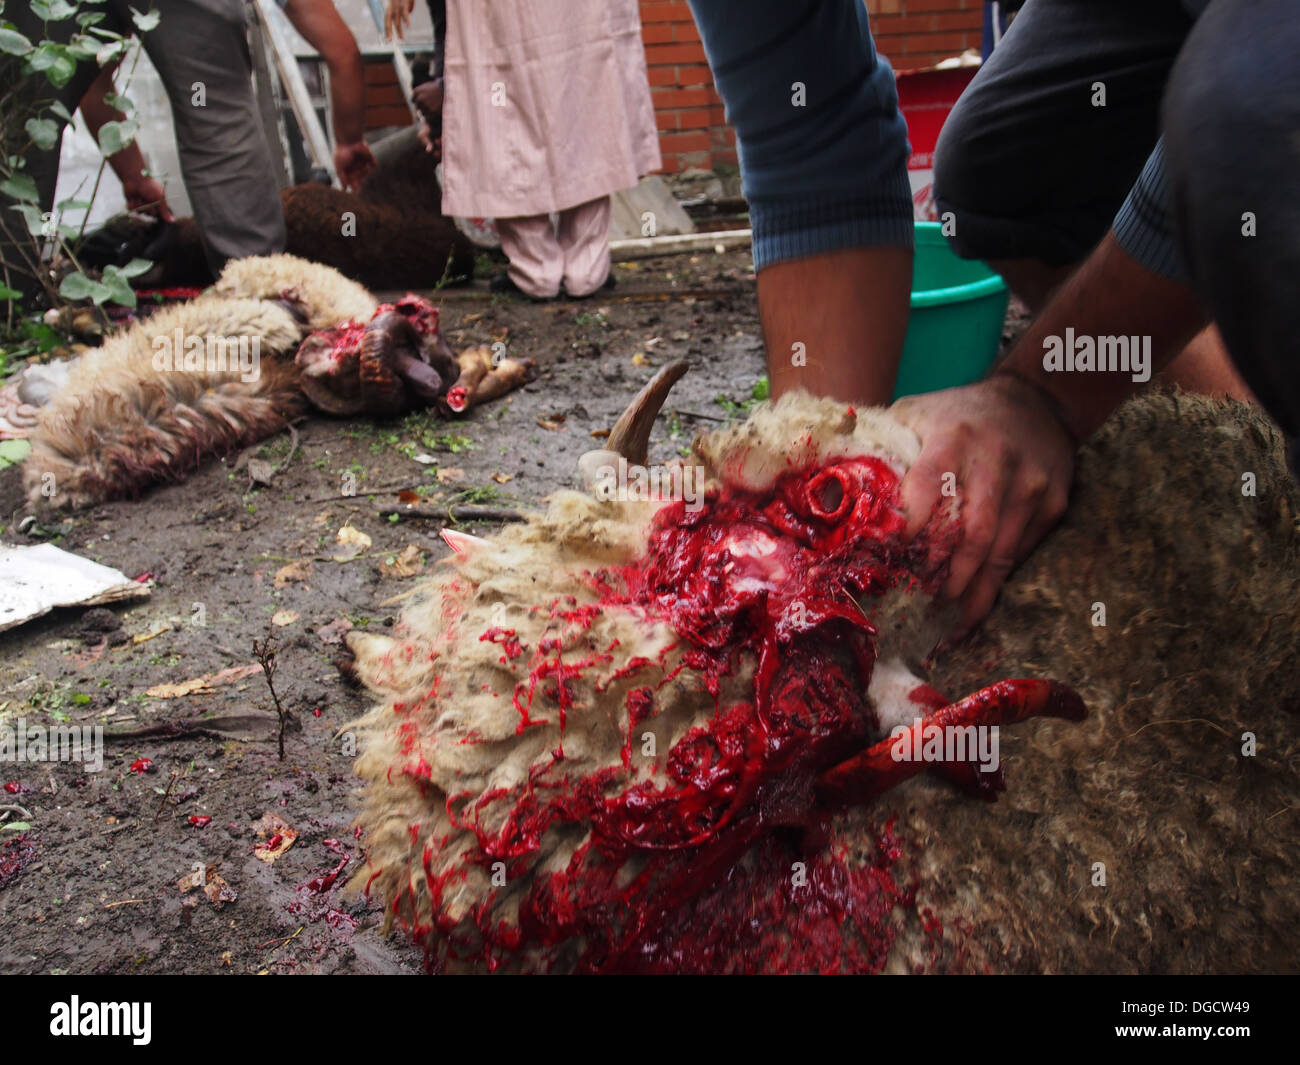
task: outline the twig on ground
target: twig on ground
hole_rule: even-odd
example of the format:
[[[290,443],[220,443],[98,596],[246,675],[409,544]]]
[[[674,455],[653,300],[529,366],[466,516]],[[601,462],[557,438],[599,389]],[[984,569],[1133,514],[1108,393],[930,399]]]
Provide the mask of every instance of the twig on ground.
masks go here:
[[[477,521],[486,522],[519,522],[527,520],[528,514],[512,508],[467,504],[444,506],[425,504],[400,505],[384,504],[377,508],[378,515],[382,517],[396,516],[400,519],[432,520],[448,524]]]
[[[273,682],[277,667],[276,655],[278,650],[278,641],[272,632],[268,630],[267,637],[262,641],[253,640],[252,645],[253,653],[261,666],[274,703],[279,721],[279,731],[278,740],[280,761],[283,761],[285,753],[285,734],[287,723],[287,714],[275,689]]]

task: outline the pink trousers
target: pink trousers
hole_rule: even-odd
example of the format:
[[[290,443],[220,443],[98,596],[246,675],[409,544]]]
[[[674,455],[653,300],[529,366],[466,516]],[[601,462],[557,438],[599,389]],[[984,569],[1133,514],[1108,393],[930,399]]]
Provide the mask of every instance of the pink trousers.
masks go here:
[[[496,219],[502,248],[511,261],[507,273],[522,291],[536,298],[550,298],[558,295],[562,282],[568,296],[579,297],[589,295],[601,287],[609,274],[611,261],[608,239],[611,209],[610,197],[604,196],[558,213],[558,225],[553,225],[549,215]]]

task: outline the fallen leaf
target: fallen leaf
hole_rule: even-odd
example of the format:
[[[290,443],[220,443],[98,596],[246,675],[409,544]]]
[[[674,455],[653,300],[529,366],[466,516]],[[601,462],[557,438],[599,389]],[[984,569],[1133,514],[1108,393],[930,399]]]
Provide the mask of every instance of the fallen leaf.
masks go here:
[[[346,633],[354,627],[351,621],[345,617],[340,617],[317,630],[317,634],[324,644],[335,645],[341,644]]]
[[[292,610],[281,610],[274,613],[271,619],[271,623],[278,627],[282,627],[290,625],[296,622],[300,619],[300,614]]]
[[[273,476],[275,472],[275,464],[266,460],[255,458],[250,458],[247,464],[247,470],[250,480],[250,484],[260,484],[266,486],[271,486]]]
[[[631,361],[634,366],[641,367],[649,364],[644,352],[637,351],[632,357]]]
[[[440,467],[436,472],[436,477],[440,484],[454,484],[461,483],[465,477],[465,472],[463,468],[449,467]]]
[[[408,490],[403,490],[398,493],[398,502],[407,505],[416,504],[420,502],[420,497],[418,493]]]
[[[372,543],[371,538],[363,532],[350,525],[345,525],[337,531],[336,540],[340,547],[333,556],[336,561],[345,562],[355,558],[362,554],[370,548]]]
[[[177,683],[166,683],[152,687],[145,692],[148,697],[168,699],[209,692],[218,686],[230,683],[259,673],[261,668],[258,664],[243,666],[229,667],[218,672]]]
[[[595,429],[590,432],[591,438],[602,439],[607,438],[610,434],[610,429],[599,428],[601,429]]]
[[[171,631],[172,626],[166,623],[162,623],[146,634],[137,634],[132,637],[132,641],[133,645],[138,645],[148,641],[166,632]]]
[[[216,866],[205,865],[180,878],[176,885],[183,895],[197,888],[201,888],[204,894],[213,905],[220,908],[223,904],[236,901],[238,895],[219,874]]]
[[[423,452],[412,456],[413,461],[427,465],[436,464],[438,460],[436,456],[431,454]]]
[[[305,559],[290,563],[280,568],[274,575],[273,584],[275,588],[282,588],[291,583],[307,581],[312,571],[312,560]]]
[[[322,525],[327,523],[331,517],[331,512],[327,510],[315,516],[312,521],[314,525]]]
[[[404,578],[418,574],[424,570],[424,561],[422,549],[413,544],[407,546],[400,555],[383,560],[379,566],[381,576],[391,578]]]
[[[505,484],[514,479],[514,475],[497,472],[499,473],[493,473],[491,479],[499,484]]]
[[[554,431],[561,429],[566,420],[566,414],[562,412],[542,417],[537,418],[537,424],[544,429]]]
[[[255,826],[262,841],[254,845],[254,855],[264,862],[273,863],[292,846],[298,834],[284,819],[273,813],[267,812],[259,820]]]

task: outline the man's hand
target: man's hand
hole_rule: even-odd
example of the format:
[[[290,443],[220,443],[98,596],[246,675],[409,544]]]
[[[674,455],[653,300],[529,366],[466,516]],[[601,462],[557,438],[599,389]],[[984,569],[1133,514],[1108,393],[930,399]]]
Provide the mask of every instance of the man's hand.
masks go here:
[[[335,168],[344,189],[351,191],[358,191],[365,180],[378,164],[368,144],[363,140],[336,146],[334,154]]]
[[[423,120],[417,132],[418,139],[425,146],[425,151],[433,155],[436,160],[441,160],[442,137],[434,135],[428,122]]]
[[[949,577],[943,589],[944,598],[961,601],[960,629],[953,637],[962,637],[989,612],[1006,577],[1059,520],[1066,509],[1077,445],[1048,396],[1023,379],[1009,374],[997,374],[977,384],[898,400],[890,411],[919,434],[923,451],[904,478],[901,490],[909,537],[918,533],[942,498],[946,474],[953,474],[961,503],[962,538],[952,556]]]
[[[412,101],[428,121],[442,112],[444,96],[443,78],[435,78],[415,86],[412,91]]]
[[[164,185],[158,179],[139,173],[122,181],[123,193],[129,210],[155,215],[167,223],[174,222],[174,215],[167,202]]]
[[[391,41],[395,35],[399,39],[403,38],[406,29],[409,25],[414,4],[414,0],[389,0],[385,16],[385,31],[386,39]]]

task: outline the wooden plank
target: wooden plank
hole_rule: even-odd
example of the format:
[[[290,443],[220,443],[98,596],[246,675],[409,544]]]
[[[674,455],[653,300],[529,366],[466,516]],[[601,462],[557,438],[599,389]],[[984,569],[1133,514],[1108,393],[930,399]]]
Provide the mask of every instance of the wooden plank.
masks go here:
[[[338,180],[328,139],[311,104],[310,96],[300,72],[293,52],[270,11],[274,0],[252,0],[258,13],[260,23],[281,81],[306,142],[313,164],[328,172],[332,185],[338,186]]]
[[[719,247],[724,249],[748,246],[752,240],[752,231],[747,228],[739,230],[729,230],[610,241],[611,258],[615,261],[621,261],[682,253],[712,251]]]
[[[412,100],[413,87],[413,78],[409,62],[398,40],[388,42],[389,51],[403,96],[411,113],[413,122],[421,122],[421,117]],[[369,7],[382,40],[384,33],[384,9],[380,0],[369,0]]]
[[[256,98],[261,122],[266,140],[271,153],[278,187],[283,189],[289,185],[289,171],[285,155],[285,147],[276,102],[276,93],[267,53],[266,39],[261,29],[261,15],[255,8],[252,13],[254,32],[249,36]]]

